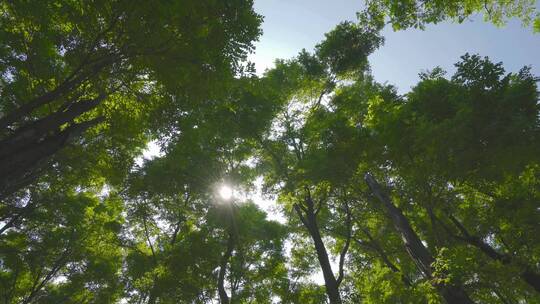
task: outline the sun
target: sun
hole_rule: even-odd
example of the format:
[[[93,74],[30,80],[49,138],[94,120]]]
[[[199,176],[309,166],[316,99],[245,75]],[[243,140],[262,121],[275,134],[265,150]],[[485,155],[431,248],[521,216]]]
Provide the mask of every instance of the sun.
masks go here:
[[[222,185],[219,190],[219,195],[220,195],[222,199],[227,200],[231,199],[233,196],[233,189],[230,187],[226,185]]]

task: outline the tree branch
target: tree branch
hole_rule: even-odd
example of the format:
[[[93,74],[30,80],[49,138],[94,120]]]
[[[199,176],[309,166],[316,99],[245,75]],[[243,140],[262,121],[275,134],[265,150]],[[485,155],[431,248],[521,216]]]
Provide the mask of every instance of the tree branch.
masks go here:
[[[304,225],[306,227],[309,229],[310,226],[303,214],[302,211],[303,206],[302,208],[298,203],[295,203],[293,206],[293,207],[301,221]]]

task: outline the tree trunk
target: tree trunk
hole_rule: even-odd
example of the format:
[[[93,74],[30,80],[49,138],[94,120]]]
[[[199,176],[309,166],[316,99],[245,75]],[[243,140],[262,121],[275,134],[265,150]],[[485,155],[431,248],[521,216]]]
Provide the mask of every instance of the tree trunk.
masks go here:
[[[365,174],[365,180],[370,189],[375,196],[382,204],[386,210],[395,228],[401,236],[406,250],[417,266],[420,271],[429,279],[433,279],[431,265],[434,261],[432,255],[423,244],[418,236],[414,231],[409,223],[408,219],[403,214],[401,210],[394,205],[388,196],[370,173]],[[468,296],[462,287],[458,285],[437,284],[435,286],[448,304],[461,304],[474,303]]]
[[[101,95],[95,99],[76,102],[67,100],[56,112],[30,123],[24,124],[35,110],[52,103],[58,103],[77,94],[76,90],[86,81],[97,75],[122,57],[117,54],[106,54],[96,60],[81,67],[72,75],[66,79],[56,88],[23,104],[18,108],[0,117],[0,129],[4,135],[0,142],[0,199],[15,192],[32,182],[37,177],[42,174],[42,170],[36,170],[41,166],[46,167],[47,164],[41,161],[60,151],[67,141],[62,138],[71,138],[74,134],[81,135],[77,130],[83,130],[89,127],[87,122],[73,125],[74,119],[94,108],[104,99],[105,95]],[[61,130],[60,127],[68,122],[73,124],[66,130]],[[34,158],[24,160],[22,156],[32,157],[39,153],[43,155]],[[16,165],[17,161],[25,163]],[[37,152],[33,151],[37,146]]]
[[[311,223],[311,228],[308,230],[311,236],[314,243],[317,256],[323,275],[325,282],[326,292],[329,298],[331,304],[337,304],[341,303],[338,284],[331,267],[330,261],[324,244],[321,237],[314,215],[313,218],[309,220]]]
[[[80,115],[93,109],[106,97],[104,95],[97,98],[89,100],[85,100],[72,104],[64,111],[59,111],[43,118],[20,127],[8,137],[0,141],[0,159],[18,152],[26,150],[30,146],[43,140],[47,135],[58,131],[62,125],[73,122],[74,119]]]
[[[73,125],[65,129],[47,137],[41,141],[33,143],[14,153],[0,159],[0,172],[2,172],[0,176],[0,199],[15,192],[20,189],[20,185],[26,185],[37,177],[36,170],[39,170],[44,163],[53,155],[69,143],[71,139],[78,136],[89,128],[103,121],[103,118],[97,118],[92,120]]]
[[[225,282],[225,278],[227,266],[231,257],[234,246],[234,238],[232,232],[229,232],[226,251],[224,253],[221,260],[218,278],[218,292],[221,304],[229,304],[230,301],[224,286]]]
[[[322,270],[325,283],[325,288],[330,304],[340,304],[342,303],[339,291],[339,285],[333,273],[327,251],[321,237],[315,213],[313,201],[308,197],[306,201],[307,208],[302,208],[297,204],[293,205],[302,222],[307,229],[313,241],[321,270]],[[302,212],[302,210],[305,214],[305,217]]]

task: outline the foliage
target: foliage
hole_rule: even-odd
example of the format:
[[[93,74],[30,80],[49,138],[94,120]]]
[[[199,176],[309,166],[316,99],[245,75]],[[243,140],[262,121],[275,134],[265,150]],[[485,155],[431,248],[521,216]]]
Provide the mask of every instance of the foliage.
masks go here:
[[[484,20],[492,23],[498,26],[503,26],[510,19],[515,18],[520,20],[525,27],[532,27],[534,32],[539,32],[540,14],[537,7],[537,2],[533,0],[500,1],[496,0],[471,0],[449,1],[440,0],[418,1],[365,0],[365,9],[361,13],[362,18],[376,24],[381,25],[387,22],[396,30],[400,30],[412,27],[417,28],[424,29],[427,24],[434,23],[438,23],[448,19],[460,23],[465,21],[476,13],[482,13]]]
[[[1,102],[0,135],[0,168],[4,173],[0,180],[0,197],[8,196],[44,175],[68,175],[74,170],[79,176],[91,173],[93,178],[104,178],[110,183],[118,184],[128,171],[133,159],[145,145],[149,138],[158,136],[158,131],[176,125],[178,112],[197,111],[200,99],[217,99],[237,73],[243,71],[242,62],[253,48],[253,42],[260,34],[259,25],[262,19],[252,10],[252,2],[248,0],[229,4],[218,1],[175,1],[154,3],[134,3],[130,1],[96,1],[92,2],[42,1],[35,3],[25,1],[5,2],[0,5],[2,26],[0,36],[4,43],[0,48]]]
[[[310,52],[303,49],[295,58],[277,60],[275,67],[258,76],[245,60],[260,32],[261,17],[252,11],[252,1],[176,1],[141,3],[126,1],[77,2],[59,1],[1,3],[0,58],[1,79],[0,132],[0,298],[3,303],[327,303],[540,303],[540,212],[540,115],[538,79],[527,66],[512,74],[485,56],[464,54],[450,77],[440,67],[421,73],[419,82],[406,94],[400,96],[392,85],[377,83],[371,75],[368,58],[384,41],[380,33],[387,17],[396,29],[439,22],[448,18],[462,21],[476,11],[488,11],[487,19],[499,25],[513,15],[531,23],[535,13],[529,1],[370,1],[359,23],[341,22]],[[249,198],[258,189],[273,197],[284,222],[275,222]],[[152,158],[135,160],[149,140],[154,140],[162,153]],[[233,197],[219,197],[219,189],[226,185],[233,188]],[[323,276],[323,284],[313,279]]]

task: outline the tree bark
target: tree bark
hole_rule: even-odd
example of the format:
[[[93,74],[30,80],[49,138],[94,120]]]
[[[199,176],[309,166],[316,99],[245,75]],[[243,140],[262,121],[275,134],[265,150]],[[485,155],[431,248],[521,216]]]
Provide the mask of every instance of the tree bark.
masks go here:
[[[234,238],[232,232],[229,232],[226,251],[224,253],[221,260],[218,278],[218,292],[221,304],[229,304],[230,300],[225,289],[225,277],[228,263],[232,255],[232,252],[234,248]]]
[[[429,251],[423,244],[420,239],[411,226],[407,218],[403,215],[402,211],[393,204],[388,195],[384,192],[379,184],[370,173],[365,174],[365,181],[374,195],[382,204],[386,210],[395,228],[401,236],[406,250],[417,266],[420,271],[429,279],[433,279],[432,270],[432,265],[434,259]],[[447,303],[452,304],[461,304],[474,303],[469,297],[461,285],[436,284],[434,285]]]
[[[294,207],[300,219],[308,231],[314,244],[319,264],[323,273],[325,284],[325,288],[330,304],[340,304],[342,303],[339,291],[339,283],[336,279],[332,270],[328,254],[321,236],[317,222],[314,204],[309,194],[305,200],[306,206],[301,206],[295,203]]]
[[[0,199],[15,192],[21,188],[16,185],[21,185],[28,184],[32,179],[37,178],[37,174],[33,172],[41,167],[40,166],[61,149],[68,144],[71,139],[78,136],[90,127],[94,126],[103,121],[103,117],[99,117],[92,120],[73,125],[48,137],[41,141],[25,147],[26,148],[16,153],[12,154],[0,160],[0,172],[3,172],[0,176]]]
[[[325,282],[326,292],[329,298],[330,304],[340,304],[341,300],[339,292],[339,286],[337,281],[333,273],[327,251],[321,237],[315,218],[309,220],[311,223],[310,234],[314,243],[317,256],[323,275]]]
[[[63,125],[67,123],[72,123],[76,117],[95,108],[105,97],[104,95],[94,99],[80,101],[71,105],[64,111],[59,111],[48,116],[20,127],[12,134],[8,137],[0,141],[0,158],[5,158],[5,157],[26,149],[31,145],[37,143],[49,134],[56,132]]]
[[[107,53],[79,68],[69,77],[64,80],[58,87],[35,98],[23,104],[16,109],[0,117],[0,129],[4,135],[0,143],[0,199],[17,191],[43,173],[41,170],[37,170],[39,166],[47,166],[41,160],[49,157],[60,150],[67,141],[64,139],[71,138],[75,134],[80,135],[79,129],[83,131],[89,127],[87,122],[72,124],[75,118],[94,108],[104,99],[104,94],[93,100],[83,100],[78,102],[66,101],[53,113],[41,118],[36,121],[27,123],[35,110],[52,103],[58,103],[77,94],[76,90],[83,84],[103,71],[121,58],[121,54]],[[73,125],[66,130],[61,130],[61,126],[68,123]],[[39,153],[43,155],[30,159],[24,160],[23,155],[31,158]],[[18,165],[17,162],[24,162]]]
[[[336,279],[338,287],[342,284],[341,283],[344,277],[344,266],[345,258],[350,246],[350,244],[352,237],[352,215],[347,202],[345,200],[344,205],[344,210],[346,213],[345,225],[347,230],[346,241],[340,253],[338,278]]]

